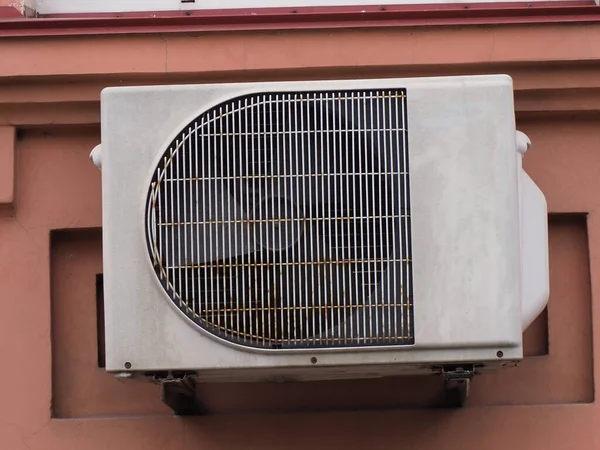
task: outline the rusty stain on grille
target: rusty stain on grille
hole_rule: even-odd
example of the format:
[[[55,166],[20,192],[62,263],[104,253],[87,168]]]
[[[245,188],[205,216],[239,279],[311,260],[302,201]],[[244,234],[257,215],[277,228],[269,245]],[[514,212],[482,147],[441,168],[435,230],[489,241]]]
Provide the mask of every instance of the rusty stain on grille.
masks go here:
[[[148,247],[157,276],[169,297],[191,320],[214,335],[245,346],[278,349],[414,344],[410,225],[409,178],[405,89],[384,90],[334,91],[253,94],[229,100],[200,115],[179,133],[162,157],[153,176],[147,202],[146,230]]]

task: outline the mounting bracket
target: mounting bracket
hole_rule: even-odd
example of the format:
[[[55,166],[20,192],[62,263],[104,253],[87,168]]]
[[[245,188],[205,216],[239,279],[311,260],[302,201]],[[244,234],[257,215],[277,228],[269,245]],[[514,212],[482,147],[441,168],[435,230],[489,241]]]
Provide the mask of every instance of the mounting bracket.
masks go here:
[[[172,409],[175,415],[184,416],[202,415],[207,412],[197,399],[195,387],[195,382],[192,378],[187,376],[177,377],[170,375],[168,377],[160,379],[161,391],[161,401]]]
[[[446,400],[447,407],[463,407],[469,395],[471,379],[475,376],[475,371],[473,366],[461,367],[443,368],[442,372],[444,379],[444,389]]]

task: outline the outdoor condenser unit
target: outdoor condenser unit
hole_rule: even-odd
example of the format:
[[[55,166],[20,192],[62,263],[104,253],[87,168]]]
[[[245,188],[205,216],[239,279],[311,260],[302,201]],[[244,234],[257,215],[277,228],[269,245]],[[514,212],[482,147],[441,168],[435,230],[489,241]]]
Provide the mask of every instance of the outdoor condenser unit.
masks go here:
[[[522,168],[522,156],[530,145],[527,137],[516,130],[511,77],[502,75],[462,77],[194,85],[108,88],[102,92],[102,144],[92,151],[92,159],[102,170],[106,369],[121,376],[150,376],[162,382],[282,380],[369,377],[439,372],[464,386],[476,371],[516,362],[522,358],[522,332],[546,306],[548,295],[548,251],[546,202],[543,195]]]

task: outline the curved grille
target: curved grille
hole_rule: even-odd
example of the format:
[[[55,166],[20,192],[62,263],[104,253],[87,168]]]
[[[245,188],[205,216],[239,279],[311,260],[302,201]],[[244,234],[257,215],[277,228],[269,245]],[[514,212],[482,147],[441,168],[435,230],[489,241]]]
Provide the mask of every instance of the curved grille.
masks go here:
[[[155,271],[169,297],[190,319],[209,332],[242,345],[266,348],[291,348],[413,344],[408,161],[405,90],[388,90],[256,94],[232,99],[200,115],[179,134],[165,152],[153,176],[147,202],[147,241]]]

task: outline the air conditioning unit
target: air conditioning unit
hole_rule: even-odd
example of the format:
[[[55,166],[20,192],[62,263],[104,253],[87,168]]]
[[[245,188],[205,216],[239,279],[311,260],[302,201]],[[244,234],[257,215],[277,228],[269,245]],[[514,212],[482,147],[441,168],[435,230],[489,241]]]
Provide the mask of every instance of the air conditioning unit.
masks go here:
[[[108,88],[102,92],[102,143],[90,155],[102,171],[106,369],[121,376],[142,375],[161,380],[294,380],[444,373],[448,381],[468,381],[475,371],[509,365],[522,359],[522,332],[545,307],[548,297],[548,247],[545,197],[522,169],[522,156],[530,145],[527,137],[516,130],[511,77],[501,75],[460,77],[194,85]]]

